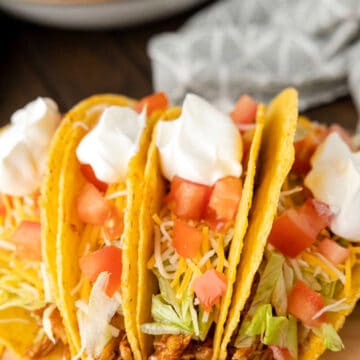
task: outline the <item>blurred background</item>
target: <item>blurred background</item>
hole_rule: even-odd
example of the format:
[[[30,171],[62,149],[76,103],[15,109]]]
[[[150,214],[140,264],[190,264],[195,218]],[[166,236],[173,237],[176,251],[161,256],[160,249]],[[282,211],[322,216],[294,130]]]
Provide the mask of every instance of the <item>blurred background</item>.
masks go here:
[[[179,101],[186,91],[197,92],[215,102],[227,91],[218,75],[231,66],[242,66],[237,73],[251,75],[249,79],[240,77],[231,84],[232,92],[225,101],[231,102],[243,92],[248,92],[260,100],[264,100],[289,83],[300,89],[301,98],[307,101],[303,108],[312,119],[324,122],[338,122],[350,129],[355,129],[357,114],[343,83],[346,73],[339,71],[335,74],[333,62],[353,37],[349,31],[335,35],[344,39],[331,54],[320,59],[312,59],[301,72],[305,80],[299,82],[298,66],[290,71],[295,77],[280,73],[284,67],[275,70],[269,67],[272,63],[282,63],[273,58],[278,52],[258,48],[258,58],[272,59],[264,70],[263,64],[253,65],[257,61],[251,60],[251,65],[241,63],[241,59],[245,58],[244,49],[256,49],[256,31],[269,34],[272,29],[276,29],[268,45],[272,49],[271,41],[277,42],[278,21],[267,21],[270,17],[264,1],[258,0],[253,2],[201,0],[34,0],[0,0],[0,40],[1,48],[0,71],[0,124],[6,123],[13,111],[38,96],[49,96],[57,101],[63,112],[80,100],[95,93],[115,92],[138,98],[150,93],[155,89],[168,91],[173,101]],[[245,33],[242,39],[236,34],[240,52],[232,52],[235,47],[231,45],[222,50],[225,55],[231,53],[230,57],[210,62],[207,50],[216,42],[217,32],[224,28],[230,32]],[[334,27],[334,31],[347,25],[341,12],[337,16],[331,10],[330,23],[325,25]],[[313,79],[310,68],[314,63],[319,71],[324,68],[326,72],[317,79],[320,89],[312,87]],[[320,23],[309,22],[309,29],[316,29],[309,35],[324,35],[324,21],[320,19]],[[188,41],[204,33],[208,37],[202,42],[206,47],[203,52],[200,46]],[[148,52],[148,42],[155,37],[151,47],[152,64]],[[191,72],[198,65],[199,70],[196,75]],[[255,27],[255,42],[250,31]],[[326,54],[327,49],[319,49],[319,54]],[[332,91],[323,95],[323,87]],[[223,94],[217,95],[218,89],[224,89]],[[179,51],[187,46],[187,54]],[[247,2],[256,5],[244,7]],[[320,100],[313,96],[320,93]],[[234,14],[234,6],[240,8]],[[280,29],[280,35],[288,32]],[[257,77],[255,84],[250,80]],[[268,26],[264,31],[260,26]],[[228,40],[224,34],[224,44]],[[272,86],[270,90],[264,84]],[[295,49],[300,48],[295,42]],[[272,81],[267,81],[269,74]],[[280,79],[279,84],[273,79]],[[326,68],[328,62],[331,68]]]
[[[279,1],[267,2],[278,14],[270,13],[265,1],[165,0],[79,0],[75,1],[67,0],[0,0],[0,125],[8,122],[13,112],[38,96],[49,96],[59,104],[61,111],[65,112],[78,101],[93,94],[110,92],[121,93],[138,99],[156,90],[164,90],[171,93],[173,101],[180,101],[186,90],[197,92],[213,101],[222,100],[225,105],[243,92],[247,92],[259,99],[265,99],[280,87],[291,85],[299,88],[305,114],[320,122],[335,122],[355,131],[358,116],[355,105],[358,91],[356,84],[357,68],[348,56],[358,39],[359,11],[352,12],[358,1],[318,1],[315,6],[305,0],[303,8],[281,8]],[[360,352],[357,336],[360,327],[358,309],[352,316],[343,333],[346,350],[340,354],[325,355],[323,359],[355,359]],[[295,23],[289,32],[289,22]],[[226,71],[231,67],[235,70],[231,73]],[[151,38],[150,55],[148,49]]]

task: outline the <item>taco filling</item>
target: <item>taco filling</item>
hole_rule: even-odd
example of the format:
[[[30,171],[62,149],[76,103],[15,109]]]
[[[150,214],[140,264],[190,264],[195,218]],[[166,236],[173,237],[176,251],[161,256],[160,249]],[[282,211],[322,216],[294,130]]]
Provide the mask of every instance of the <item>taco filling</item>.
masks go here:
[[[360,199],[360,169],[358,161],[360,152],[355,152],[350,136],[340,127],[334,126],[327,128],[300,117],[295,137],[295,162],[283,186],[278,205],[277,212],[268,240],[263,260],[253,284],[252,291],[241,317],[241,324],[236,334],[230,351],[233,359],[297,359],[306,352],[311,336],[321,337],[322,347],[336,352],[343,348],[342,342],[335,328],[329,319],[330,313],[339,313],[350,310],[354,307],[352,270],[360,262],[359,253],[360,227],[356,217]]]
[[[78,218],[85,227],[81,235],[79,267],[81,271],[80,281],[71,291],[77,310],[77,317],[81,346],[78,350],[77,358],[84,354],[91,359],[106,359],[112,356],[127,359],[133,359],[133,350],[128,341],[127,317],[124,320],[124,311],[130,318],[132,315],[131,304],[127,303],[123,304],[123,291],[122,278],[124,257],[123,252],[128,250],[130,246],[136,251],[136,243],[124,244],[125,228],[128,220],[133,227],[133,219],[126,215],[134,191],[128,188],[130,168],[135,155],[139,152],[148,117],[155,110],[167,106],[167,100],[164,94],[156,94],[133,106],[108,106],[102,109],[100,118],[93,128],[89,129],[87,123],[76,123],[87,131],[76,148],[77,164],[85,181],[80,191],[74,200],[74,204]],[[128,281],[136,282],[136,278],[129,277]],[[129,288],[129,284],[125,284],[125,289]]]
[[[180,116],[171,121],[159,121],[155,134],[156,146],[159,152],[162,176],[167,180],[167,193],[163,200],[161,209],[152,215],[154,231],[153,254],[146,265],[157,277],[159,292],[152,297],[151,310],[152,322],[142,324],[141,329],[145,334],[157,335],[154,345],[156,359],[181,358],[188,355],[209,359],[213,356],[213,331],[212,326],[218,319],[222,304],[223,297],[229,285],[227,277],[231,244],[235,233],[237,215],[247,218],[247,212],[237,214],[242,196],[250,149],[256,129],[260,124],[256,125],[255,120],[258,104],[249,97],[242,98],[232,113],[232,118],[222,113],[198,96],[190,94],[185,98]],[[253,191],[247,187],[246,192]]]
[[[46,165],[46,160],[51,140],[61,119],[57,105],[49,98],[39,98],[12,114],[11,123],[0,132],[0,295],[0,315],[4,328],[1,332],[0,339],[10,348],[21,356],[38,357],[51,353],[59,342],[66,344],[66,340],[59,312],[53,303],[53,299],[50,293],[48,280],[43,261],[41,249],[41,230],[39,197],[41,185]],[[28,335],[23,337],[21,346],[17,345],[18,339],[12,339],[6,328],[13,322],[20,326],[29,325]],[[26,318],[19,318],[19,314],[31,314],[30,320]],[[30,329],[37,329],[32,339]]]

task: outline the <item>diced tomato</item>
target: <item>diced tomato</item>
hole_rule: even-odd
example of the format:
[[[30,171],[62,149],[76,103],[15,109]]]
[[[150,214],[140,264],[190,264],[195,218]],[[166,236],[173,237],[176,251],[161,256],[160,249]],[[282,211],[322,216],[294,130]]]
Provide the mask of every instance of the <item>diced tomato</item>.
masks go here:
[[[298,280],[290,292],[288,296],[288,312],[300,320],[306,325],[313,327],[317,327],[326,321],[326,313],[322,314],[319,318],[313,319],[314,315],[318,313],[324,306],[324,303],[321,295],[313,290],[309,287],[302,281]]]
[[[195,279],[192,284],[192,288],[194,291],[201,305],[205,311],[210,312],[212,307],[221,296],[226,292],[227,286],[227,280],[224,274],[217,271],[213,269],[210,269]]]
[[[208,203],[207,214],[211,213],[215,214],[215,218],[218,220],[229,221],[235,218],[241,197],[242,191],[242,183],[240,179],[232,176],[228,176],[217,181],[215,184]]]
[[[103,225],[105,221],[108,217],[111,210],[111,207],[109,203],[104,197],[102,193],[93,185],[90,183],[86,183],[82,189],[76,200],[77,211],[79,216],[80,220],[86,223],[99,226]]]
[[[304,138],[294,143],[295,151],[295,158],[294,163],[292,169],[296,174],[304,176],[311,170],[310,160],[316,149],[319,145],[326,137],[326,128],[320,126],[315,129],[307,133]]]
[[[103,248],[81,258],[79,262],[80,268],[83,273],[89,280],[93,282],[97,279],[98,275],[102,272],[109,272],[110,274],[108,283],[106,285],[105,291],[107,295],[111,297],[119,287],[121,281],[122,265],[122,250],[114,246],[110,245]]]
[[[305,176],[311,169],[310,160],[316,149],[326,138],[330,133],[336,132],[349,147],[351,149],[353,149],[352,141],[351,138],[344,128],[343,129],[340,125],[334,124],[327,129],[323,126],[317,126],[314,130],[307,133],[304,138],[294,143],[295,149],[295,159],[292,170],[299,175]]]
[[[107,188],[108,188],[108,184],[98,179],[97,178],[94,171],[91,166],[92,165],[86,164],[81,164],[80,167],[81,172],[87,181],[94,185],[96,188],[102,192],[106,192]]]
[[[304,223],[302,218],[296,209],[292,208],[282,213],[274,222],[268,239],[269,243],[270,243],[283,254],[290,257],[295,257],[302,251],[309,246],[315,241],[316,237],[313,230],[307,222]]]
[[[343,247],[338,244],[334,241],[329,239],[330,238],[324,238],[320,243],[318,247],[318,251],[323,255],[330,261],[335,264],[340,264],[344,263],[346,259],[350,256],[350,250]]]
[[[114,240],[117,239],[122,235],[124,226],[123,221],[123,216],[115,206],[111,206],[111,208],[107,218],[106,219],[103,226],[103,229],[105,233],[106,238],[110,240]]]
[[[308,198],[305,202],[300,208],[299,211],[300,215],[304,216],[310,224],[317,236],[320,231],[326,227],[329,226],[332,213],[328,205],[320,201],[313,198]]]
[[[4,216],[6,213],[6,209],[1,193],[0,195],[0,216]]]
[[[212,187],[188,181],[177,176],[175,176],[172,181],[170,192],[165,199],[165,203],[174,210],[175,215],[183,219],[190,220],[200,220],[206,208]]]
[[[269,347],[272,351],[274,360],[294,360],[294,359],[287,348],[283,348],[273,345],[269,345]]]
[[[147,112],[147,116],[151,115],[155,110],[167,109],[169,103],[167,95],[163,92],[158,92],[151,95],[147,96],[143,98],[135,105],[134,109],[139,113],[141,113],[144,107],[146,106]]]
[[[35,261],[42,261],[41,248],[41,226],[39,222],[27,221],[22,221],[13,234],[11,240],[15,244],[16,248],[16,254],[19,258],[32,260]]]
[[[332,133],[336,132],[349,147],[351,149],[353,149],[352,139],[351,138],[346,130],[341,126],[337,124],[334,124],[330,126],[328,130],[328,135],[330,135]]]
[[[301,252],[311,245],[316,239],[320,231],[329,225],[330,217],[330,210],[326,205],[314,199],[309,199],[298,209],[290,208],[283,212],[274,222],[268,240],[273,246],[286,256],[295,257]]]
[[[242,124],[251,124],[255,119],[258,105],[256,101],[249,96],[247,95],[242,95],[237,102],[234,109],[231,111],[230,115],[235,124],[239,125]]]
[[[173,233],[173,238],[172,245],[175,249],[178,254],[186,258],[191,258],[195,257],[199,250],[202,242],[202,232],[192,226],[181,220],[175,220],[174,224]]]
[[[35,208],[34,210],[36,215],[40,217],[40,197],[41,195],[40,191],[37,191],[32,194],[32,197],[34,201]]]

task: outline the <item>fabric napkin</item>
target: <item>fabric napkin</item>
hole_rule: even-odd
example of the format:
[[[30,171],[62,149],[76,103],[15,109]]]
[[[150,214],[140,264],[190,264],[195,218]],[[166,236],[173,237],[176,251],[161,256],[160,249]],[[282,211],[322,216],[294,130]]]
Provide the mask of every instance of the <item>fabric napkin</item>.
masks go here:
[[[291,85],[299,90],[301,111],[311,106],[331,101],[340,96],[350,93],[360,114],[360,2],[356,0],[225,0],[216,3],[194,16],[177,33],[165,33],[157,36],[150,41],[148,50],[152,62],[154,85],[155,89],[166,91],[173,102],[180,103],[187,92],[197,93],[212,101],[225,111],[229,110],[241,93],[247,93],[262,101],[266,102],[284,87]]]

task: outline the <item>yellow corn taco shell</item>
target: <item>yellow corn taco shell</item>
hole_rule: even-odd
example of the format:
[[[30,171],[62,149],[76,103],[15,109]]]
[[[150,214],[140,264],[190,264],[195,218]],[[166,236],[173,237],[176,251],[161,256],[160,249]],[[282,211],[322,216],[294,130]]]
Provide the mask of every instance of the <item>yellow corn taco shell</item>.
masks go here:
[[[262,260],[264,250],[276,211],[282,185],[292,165],[294,158],[293,138],[295,133],[297,118],[297,92],[293,89],[286,89],[277,96],[270,104],[266,113],[264,132],[259,161],[259,184],[254,199],[248,231],[246,235],[240,263],[237,272],[236,285],[221,345],[220,359],[225,359],[227,354],[227,346],[238,324],[241,312],[250,293],[255,274]]]
[[[140,236],[138,265],[139,271],[138,289],[139,293],[137,308],[137,317],[138,335],[143,358],[147,358],[153,351],[153,345],[154,337],[144,334],[141,328],[142,324],[151,322],[151,312],[152,296],[158,292],[158,280],[146,266],[154,253],[154,223],[153,216],[159,213],[162,206],[167,181],[162,177],[158,152],[154,135],[149,151],[148,160],[145,171],[145,186],[140,216]],[[232,296],[233,286],[236,276],[236,270],[243,244],[243,240],[248,224],[248,213],[252,203],[254,183],[258,155],[262,138],[264,122],[265,106],[259,105],[256,120],[256,127],[253,136],[248,161],[245,170],[245,176],[242,194],[234,226],[234,235],[226,257],[228,262],[228,266],[225,272],[228,286],[226,292],[222,297],[217,314],[217,322],[213,339],[213,359],[217,359],[225,322]],[[176,108],[170,110],[163,116],[162,120],[172,120],[179,117],[181,109]]]
[[[48,241],[44,251],[48,254],[49,268],[52,272],[52,282],[57,284],[55,292],[59,302],[73,357],[82,353],[78,320],[76,314],[76,300],[87,300],[89,296],[91,287],[90,283],[83,278],[79,266],[79,258],[91,251],[98,249],[102,245],[98,242],[100,227],[83,224],[78,217],[74,201],[85,183],[85,179],[80,172],[80,167],[76,155],[76,149],[82,139],[97,122],[104,109],[109,106],[133,106],[135,101],[119,95],[97,95],[83,101],[74,107],[65,117],[58,131],[50,155],[47,177],[43,193],[56,194],[49,197],[44,205],[44,218],[49,219],[48,225],[44,230],[48,239],[56,237],[56,241]],[[125,183],[111,184],[106,195],[113,194],[126,189],[126,197],[115,197],[111,201],[113,205],[124,211],[124,226],[122,250],[122,269],[121,294],[126,335],[135,359],[141,359],[136,331],[135,320],[135,309],[137,293],[137,270],[136,266],[137,258],[138,226],[138,216],[142,194],[142,184],[147,152],[153,127],[158,116],[156,112],[149,118],[141,135],[137,153],[130,159]],[[59,209],[56,214],[51,213],[55,208]]]
[[[281,189],[284,183],[296,182],[295,172],[291,172],[291,176],[287,176],[293,164],[294,158],[293,144],[297,120],[297,99],[296,92],[291,89],[287,89],[274,99],[270,105],[266,117],[264,133],[264,142],[261,149],[260,161],[259,186],[256,193],[253,207],[251,211],[251,218],[237,275],[237,282],[225,329],[221,346],[220,359],[224,359],[228,356],[227,351],[230,342],[236,334],[235,330],[239,328],[239,322],[244,320],[249,303],[248,298],[253,295],[254,278],[263,260],[266,244],[277,212]],[[343,288],[340,288],[334,300],[346,299],[345,309],[327,313],[326,324],[331,325],[337,331],[343,326],[346,316],[350,314],[360,296],[359,285],[359,278],[360,272],[357,258],[358,248],[353,245],[347,245],[351,254],[342,266],[344,273]],[[310,331],[308,336],[298,344],[298,354],[296,358],[305,360],[316,359],[325,351],[325,340],[320,337],[319,331]],[[321,266],[323,261],[316,262],[317,257],[310,252],[300,253],[295,259],[299,258],[307,266],[313,264]],[[312,129],[314,125],[306,119],[300,116],[297,135]],[[328,346],[334,350],[340,350],[341,342],[332,338]],[[329,260],[324,268],[331,273],[335,268]],[[330,237],[329,233],[324,230],[323,236]],[[339,276],[334,272],[335,279]],[[297,279],[303,279],[297,275]],[[290,202],[291,206],[296,206]]]
[[[39,194],[36,190],[34,193],[21,196],[13,196],[0,194],[0,203],[4,208],[0,215],[0,237],[1,241],[0,252],[0,342],[19,358],[24,358],[35,352],[40,342],[47,343],[48,351],[38,351],[37,357],[41,357],[47,352],[50,359],[52,356],[61,357],[64,350],[62,346],[54,346],[44,333],[42,325],[42,312],[49,303],[49,297],[46,293],[43,269],[43,262],[38,259],[34,260],[31,255],[29,256],[12,242],[12,236],[23,221],[40,222],[39,207],[42,206],[36,202]]]

